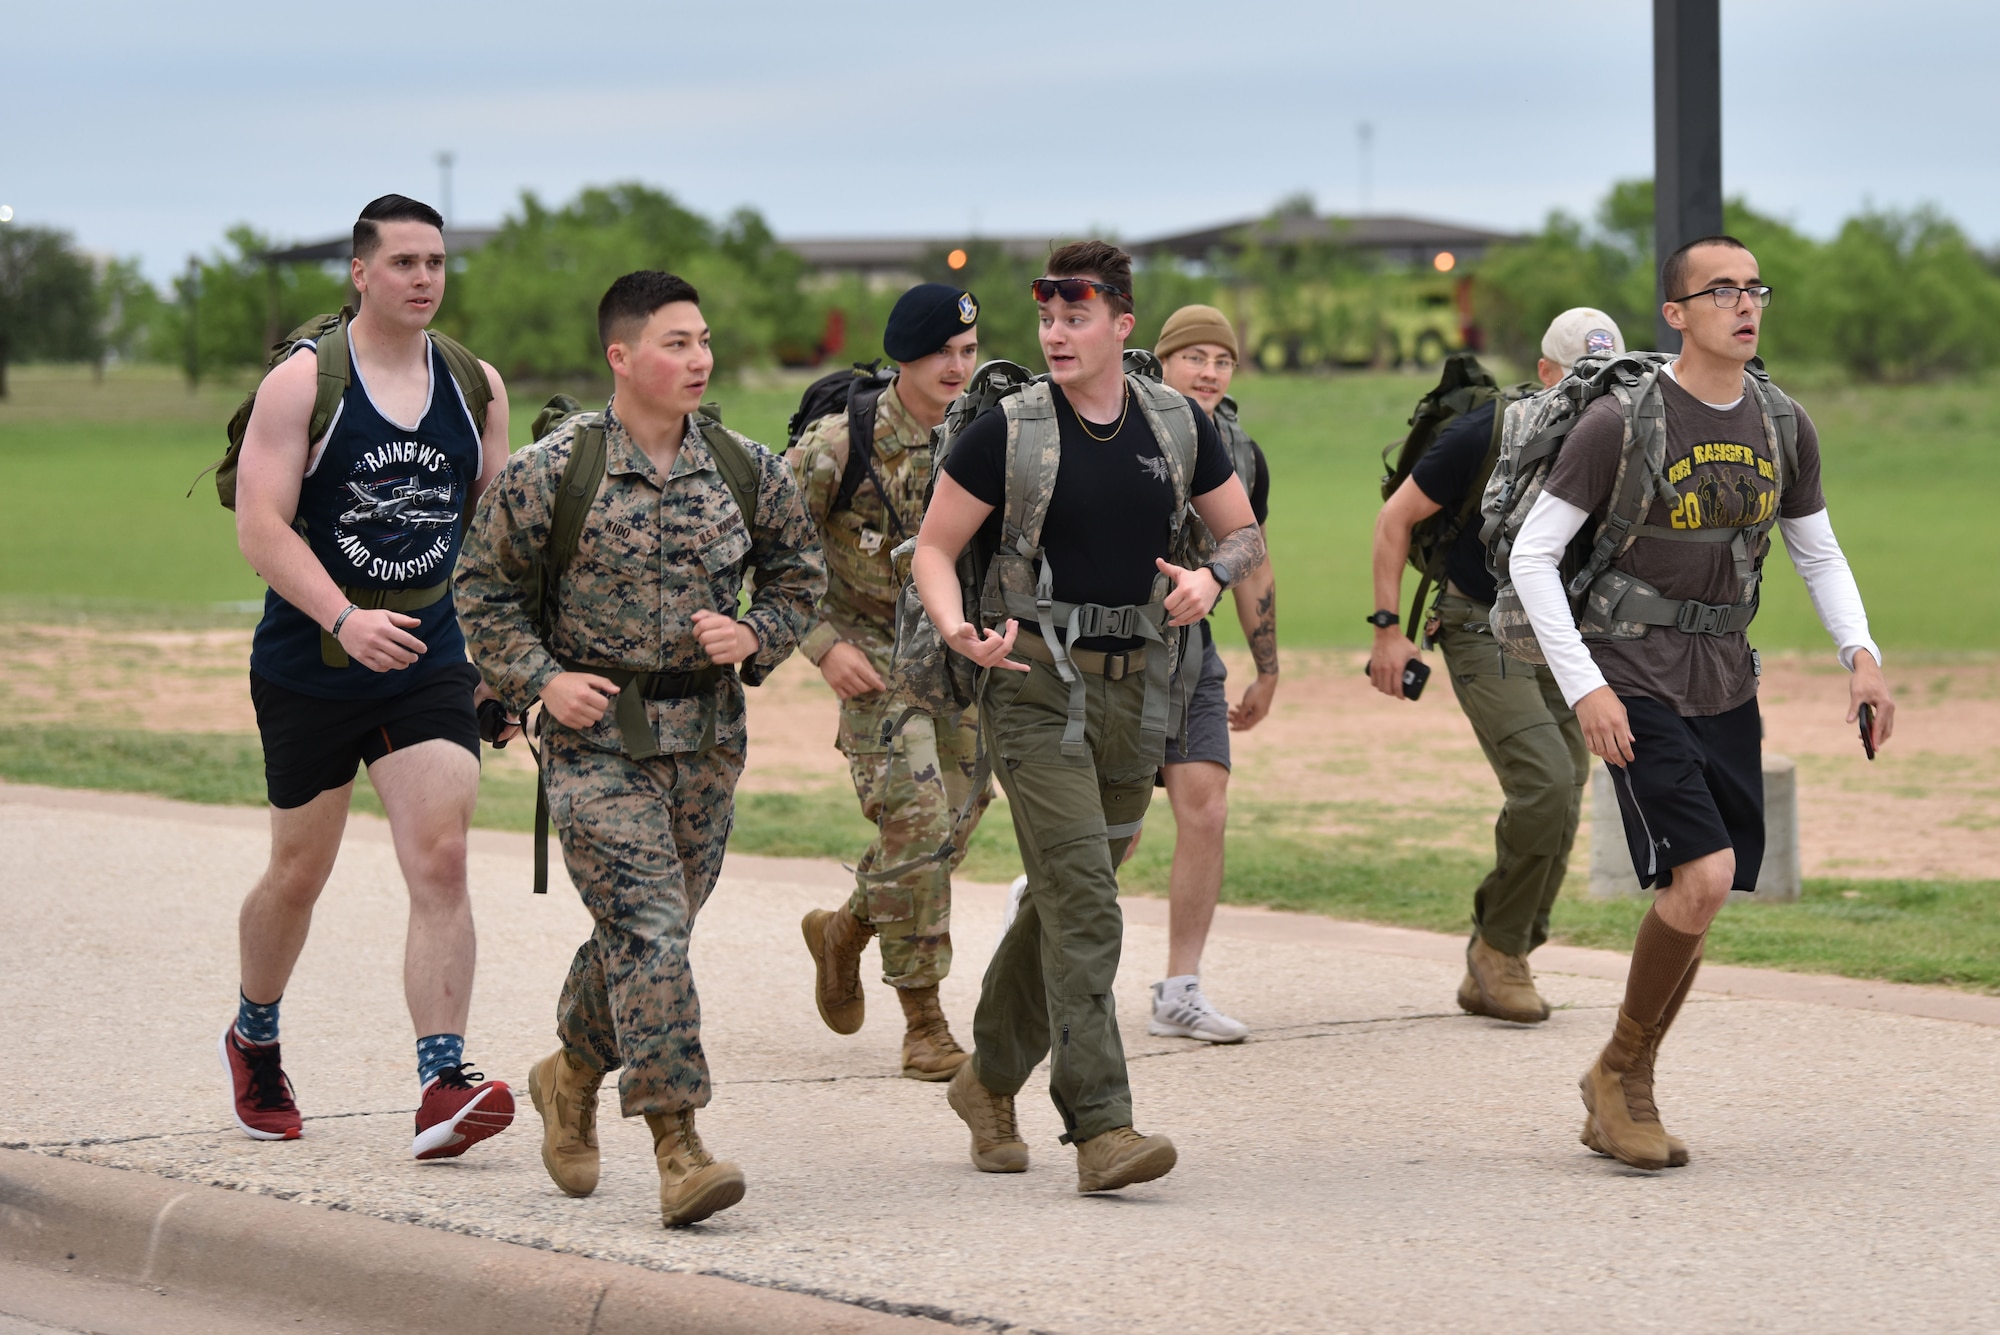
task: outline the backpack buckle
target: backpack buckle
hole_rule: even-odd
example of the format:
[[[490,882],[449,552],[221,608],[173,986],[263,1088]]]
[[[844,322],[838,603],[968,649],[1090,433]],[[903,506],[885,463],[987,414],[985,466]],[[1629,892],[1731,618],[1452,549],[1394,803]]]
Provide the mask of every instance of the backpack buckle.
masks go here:
[[[1691,599],[1683,602],[1678,613],[1676,625],[1680,631],[1690,634],[1721,634],[1725,628],[1728,617],[1732,609],[1730,605],[1709,605]]]
[[[1096,604],[1083,604],[1076,609],[1075,634],[1080,637],[1103,637],[1130,638],[1135,632],[1137,607],[1130,605],[1114,608]]]

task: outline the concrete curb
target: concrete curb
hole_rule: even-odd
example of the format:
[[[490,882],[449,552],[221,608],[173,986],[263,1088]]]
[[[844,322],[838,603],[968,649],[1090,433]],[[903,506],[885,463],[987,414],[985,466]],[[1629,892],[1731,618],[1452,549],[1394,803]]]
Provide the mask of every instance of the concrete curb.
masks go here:
[[[344,1329],[389,1332],[422,1330],[428,1335],[490,1335],[496,1331],[531,1331],[555,1335],[752,1335],[774,1331],[875,1335],[939,1329],[934,1323],[708,1276],[655,1271],[377,1219],[368,1216],[18,1151],[0,1151],[0,1255],[19,1262],[187,1294],[190,1290],[218,1303],[282,1313],[284,1320],[337,1320]]]

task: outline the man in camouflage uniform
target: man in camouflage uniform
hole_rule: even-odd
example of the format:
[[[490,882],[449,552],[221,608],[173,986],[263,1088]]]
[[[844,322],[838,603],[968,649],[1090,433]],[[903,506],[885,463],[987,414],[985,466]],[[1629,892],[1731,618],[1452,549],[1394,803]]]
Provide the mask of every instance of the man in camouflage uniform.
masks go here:
[[[977,755],[977,718],[971,709],[955,720],[913,715],[893,738],[883,738],[900,713],[888,700],[899,580],[889,553],[921,523],[932,468],[931,433],[977,364],[977,301],[969,291],[928,282],[902,294],[885,328],[884,349],[899,369],[884,387],[856,380],[856,406],[812,422],[787,456],[825,549],[830,579],[817,621],[800,643],[842,702],[837,745],[847,758],[863,813],[880,831],[858,864],[856,888],[842,908],[809,912],[801,926],[816,967],[815,995],[820,1015],[835,1033],[854,1034],[865,1020],[860,960],[870,934],[880,938],[884,975],[905,1010],[902,1075],[925,1081],[947,1080],[967,1057],[949,1031],[937,991],[951,964],[950,879],[991,796],[986,783],[970,801]],[[852,422],[873,426],[873,453],[859,460],[852,456]],[[949,841],[948,861],[932,856]]]
[[[597,926],[576,954],[557,1009],[558,1050],[530,1072],[532,1100],[544,1120],[544,1167],[567,1194],[586,1196],[598,1182],[595,1100],[603,1073],[618,1067],[622,1113],[645,1116],[654,1136],[664,1224],[688,1224],[736,1203],[745,1191],[741,1169],[708,1155],[694,1129],[694,1113],[711,1095],[688,956],[689,929],[718,875],[745,753],[743,683],[758,684],[792,650],[825,586],[817,540],[781,459],[737,436],[732,439],[758,476],[750,516],[732,494],[696,410],[714,364],[694,288],[672,275],[642,271],[617,280],[599,307],[599,327],[617,388],[611,407],[572,421],[513,458],[480,505],[456,572],[460,614],[474,658],[491,689],[516,712],[541,700],[542,776],[570,875]],[[580,432],[602,426],[605,474],[558,587],[555,620],[546,645],[522,602],[549,540],[556,492]],[[753,599],[739,621],[734,615],[749,573]]]

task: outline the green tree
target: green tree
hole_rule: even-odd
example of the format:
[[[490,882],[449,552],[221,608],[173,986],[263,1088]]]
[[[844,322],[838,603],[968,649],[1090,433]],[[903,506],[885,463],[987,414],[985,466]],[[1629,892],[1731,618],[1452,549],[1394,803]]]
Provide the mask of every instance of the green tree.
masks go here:
[[[175,301],[157,306],[138,343],[152,359],[185,364],[192,376],[263,366],[272,342],[315,315],[338,310],[347,298],[346,273],[337,265],[272,265],[262,258],[275,247],[270,238],[244,223],[227,230],[224,245],[195,263],[192,283],[186,274],[174,280]]]
[[[91,262],[76,250],[69,234],[47,228],[0,225],[0,399],[7,395],[7,371],[11,361],[96,361],[102,347],[95,276]]]
[[[1867,212],[1848,221],[1824,250],[1816,301],[1824,313],[1824,327],[1837,359],[1854,375],[1872,380],[1909,380],[1982,370],[2000,363],[2000,280],[1957,226],[1929,207],[1909,212]]]
[[[607,376],[596,330],[596,307],[609,283],[629,271],[651,268],[675,272],[697,287],[712,334],[719,375],[771,360],[780,343],[817,339],[817,307],[800,301],[803,264],[781,249],[758,214],[743,209],[718,227],[651,186],[624,183],[584,190],[569,204],[552,210],[529,191],[493,241],[467,259],[452,280],[440,323],[511,378],[601,381]]]

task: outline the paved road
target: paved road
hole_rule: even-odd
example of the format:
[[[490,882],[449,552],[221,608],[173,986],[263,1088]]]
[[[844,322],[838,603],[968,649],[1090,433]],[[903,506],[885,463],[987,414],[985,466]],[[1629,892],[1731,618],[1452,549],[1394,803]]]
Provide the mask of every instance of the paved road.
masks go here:
[[[940,1088],[897,1079],[894,999],[875,987],[863,1034],[838,1039],[817,1021],[797,917],[840,893],[837,868],[735,858],[697,930],[696,962],[718,1095],[701,1123],[711,1146],[747,1167],[746,1203],[696,1230],[659,1230],[644,1123],[609,1119],[604,1187],[584,1202],[563,1199],[541,1173],[532,1120],[462,1160],[419,1166],[406,1157],[415,1076],[398,981],[403,896],[382,828],[356,821],[284,1009],[288,1065],[309,1120],[301,1142],[259,1145],[229,1128],[213,1046],[233,1007],[234,913],[265,852],[262,815],[131,799],[89,800],[0,788],[0,1038],[13,1092],[0,1102],[0,1142],[650,1267],[688,1269],[1007,1329],[1058,1331],[1599,1331],[1962,1330],[2000,1327],[1995,1286],[2000,1004],[1849,985],[1818,988],[1732,970],[1737,996],[1696,993],[1662,1067],[1662,1104],[1697,1160],[1677,1173],[1636,1175],[1579,1147],[1575,1079],[1607,1032],[1617,971],[1591,952],[1549,953],[1542,980],[1560,1010],[1544,1027],[1521,1029],[1459,1015],[1450,942],[1259,913],[1225,913],[1208,961],[1213,992],[1254,1028],[1254,1041],[1231,1050],[1145,1036],[1140,999],[1165,950],[1158,903],[1134,901],[1119,994],[1141,1128],[1169,1131],[1182,1149],[1176,1174],[1118,1197],[1078,1198],[1054,1111],[1031,1087],[1020,1104],[1035,1168],[1016,1178],[976,1174]],[[546,898],[529,895],[525,838],[478,834],[472,863],[482,960],[467,1055],[515,1082],[551,1045],[551,1003],[586,917],[560,880]],[[955,926],[959,965],[945,992],[962,1035],[999,916],[999,889],[964,887]]]

